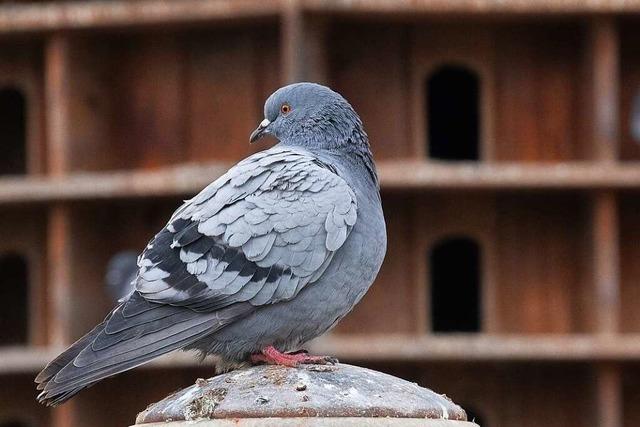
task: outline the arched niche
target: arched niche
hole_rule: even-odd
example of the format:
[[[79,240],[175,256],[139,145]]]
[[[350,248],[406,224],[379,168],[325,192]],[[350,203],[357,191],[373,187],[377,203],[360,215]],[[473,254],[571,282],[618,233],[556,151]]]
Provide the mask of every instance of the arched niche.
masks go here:
[[[481,255],[481,248],[475,239],[464,236],[455,236],[439,240],[431,249],[428,256],[429,268],[431,328],[433,332],[441,333],[462,332],[478,332],[482,329],[481,314]]]
[[[459,65],[443,65],[434,69],[432,73],[428,75],[425,87],[425,97],[427,133],[427,151],[429,158],[437,160],[452,161],[469,161],[480,160],[480,79],[478,73],[468,67]]]
[[[26,258],[16,253],[2,253],[0,256],[0,299],[3,303],[3,308],[0,312],[0,346],[15,345],[26,345],[28,341],[28,332],[29,282],[28,262]]]
[[[19,88],[12,86],[0,87],[0,133],[2,141],[2,148],[3,152],[0,158],[0,175],[10,175],[25,174],[27,171],[27,150],[26,133],[27,105],[25,94]]]

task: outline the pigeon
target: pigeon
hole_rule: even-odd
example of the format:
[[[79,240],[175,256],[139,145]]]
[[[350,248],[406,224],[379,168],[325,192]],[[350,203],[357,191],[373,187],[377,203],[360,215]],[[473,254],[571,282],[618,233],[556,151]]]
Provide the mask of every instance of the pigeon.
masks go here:
[[[119,252],[112,256],[108,263],[104,279],[106,287],[106,291],[113,301],[118,302],[123,298],[127,297],[130,293],[134,291],[138,269],[137,262],[137,252],[127,250]]]
[[[635,95],[632,103],[632,107],[630,115],[630,119],[629,123],[630,133],[633,139],[636,143],[640,143],[640,90],[638,90]]]
[[[110,312],[102,322],[47,365],[36,378],[40,403],[53,406],[64,402],[83,389],[103,379],[138,366],[173,350],[196,350],[202,357],[213,356],[224,369],[261,363],[291,366],[334,362],[332,357],[312,355],[301,349],[303,344],[331,329],[362,299],[377,275],[386,252],[386,229],[381,203],[378,176],[362,121],[349,103],[339,93],[316,83],[297,83],[280,88],[266,100],[263,120],[249,138],[252,144],[268,134],[279,141],[275,146],[247,157],[175,211],[165,227],[155,235],[138,258],[134,291]]]

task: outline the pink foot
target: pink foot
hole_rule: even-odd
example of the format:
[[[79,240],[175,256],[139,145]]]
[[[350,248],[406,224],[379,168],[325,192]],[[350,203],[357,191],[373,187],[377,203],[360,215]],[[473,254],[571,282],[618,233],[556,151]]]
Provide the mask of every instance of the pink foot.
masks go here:
[[[295,367],[301,364],[325,364],[329,363],[334,364],[338,362],[338,360],[329,356],[320,356],[310,355],[305,351],[289,353],[282,353],[272,346],[267,346],[260,353],[254,354],[250,357],[253,363],[263,363],[275,365],[282,365],[291,367]]]

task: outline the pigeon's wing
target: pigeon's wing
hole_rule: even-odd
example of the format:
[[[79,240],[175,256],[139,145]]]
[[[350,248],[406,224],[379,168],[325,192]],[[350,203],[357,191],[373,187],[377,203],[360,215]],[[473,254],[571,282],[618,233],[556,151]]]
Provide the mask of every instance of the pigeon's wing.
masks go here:
[[[136,288],[129,298],[113,310],[103,323],[73,345],[45,368],[36,379],[41,392],[39,400],[48,404],[58,404],[101,379],[139,365],[169,351],[184,347],[254,311],[257,307],[293,298],[302,288],[318,279],[330,263],[334,253],[342,246],[356,221],[357,214],[356,197],[344,180],[331,167],[315,159],[309,153],[276,147],[246,159],[177,210],[165,228],[154,237],[140,257]]]
[[[139,259],[140,269],[136,289],[147,301],[185,307],[198,312],[210,312],[238,303],[247,303],[255,307],[291,299],[305,286],[317,280],[329,265],[335,252],[343,245],[357,219],[356,195],[331,166],[321,162],[305,151],[275,147],[247,158],[177,210],[166,227],[148,246]]]

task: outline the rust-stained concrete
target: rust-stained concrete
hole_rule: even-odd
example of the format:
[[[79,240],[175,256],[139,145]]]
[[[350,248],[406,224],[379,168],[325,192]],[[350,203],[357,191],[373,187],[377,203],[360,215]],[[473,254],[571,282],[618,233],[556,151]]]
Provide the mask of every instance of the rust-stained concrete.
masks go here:
[[[151,405],[137,416],[137,424],[163,423],[170,421],[192,421],[218,419],[247,419],[246,425],[251,425],[256,419],[275,418],[300,421],[307,417],[340,418],[350,426],[348,419],[378,418],[403,419],[406,423],[391,423],[375,425],[427,425],[434,426],[461,425],[474,426],[472,423],[449,423],[444,421],[466,421],[466,414],[463,409],[444,396],[410,382],[372,370],[343,364],[333,365],[311,365],[295,368],[262,365],[235,371],[208,379],[198,379],[195,384]],[[440,423],[423,423],[419,420],[439,420]]]

